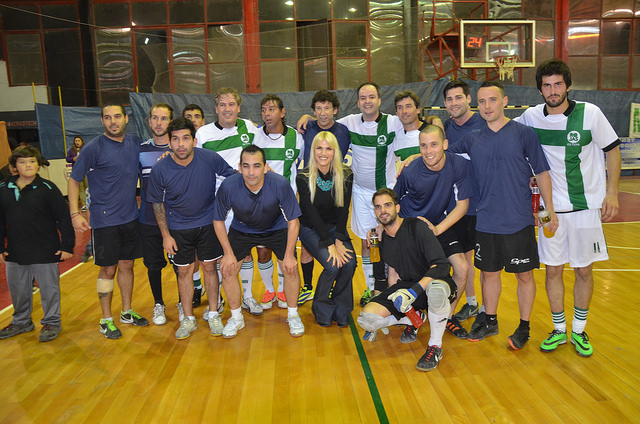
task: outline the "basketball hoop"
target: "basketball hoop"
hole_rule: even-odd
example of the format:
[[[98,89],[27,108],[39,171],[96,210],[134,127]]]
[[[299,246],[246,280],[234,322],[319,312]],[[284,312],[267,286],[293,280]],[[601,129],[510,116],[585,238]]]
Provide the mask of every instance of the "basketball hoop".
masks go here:
[[[494,59],[495,66],[497,67],[500,80],[504,80],[508,78],[514,81],[514,71],[518,56],[516,55],[509,55],[505,56],[496,56]]]

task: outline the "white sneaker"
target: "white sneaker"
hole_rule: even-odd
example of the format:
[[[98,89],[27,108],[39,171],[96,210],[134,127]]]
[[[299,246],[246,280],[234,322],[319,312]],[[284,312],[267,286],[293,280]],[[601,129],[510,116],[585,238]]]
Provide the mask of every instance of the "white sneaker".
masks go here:
[[[218,315],[212,316],[210,318],[208,322],[209,322],[210,332],[212,336],[218,336],[222,335],[223,331],[223,325],[222,320],[219,314]]]
[[[241,307],[249,311],[252,315],[262,315],[263,313],[263,307],[252,297],[248,298],[244,298]]]
[[[299,315],[295,315],[293,316],[288,316],[287,320],[290,330],[290,335],[293,337],[299,337],[304,334],[305,330],[304,326]]]
[[[167,322],[165,314],[165,306],[161,304],[155,304],[153,311],[153,318],[152,320],[155,325],[163,325]]]
[[[197,324],[195,319],[182,319],[180,326],[176,332],[175,335],[178,340],[186,339],[186,338],[190,337],[191,333],[197,328]]]
[[[242,317],[238,320],[232,317],[230,317],[223,329],[222,334],[223,338],[232,338],[236,336],[238,331],[245,327],[244,319]]]
[[[209,318],[210,309],[209,306],[207,306],[202,316],[203,320],[208,322]]]
[[[181,322],[183,321],[185,317],[183,308],[181,303],[177,303],[176,307],[177,307],[179,314],[179,322]]]

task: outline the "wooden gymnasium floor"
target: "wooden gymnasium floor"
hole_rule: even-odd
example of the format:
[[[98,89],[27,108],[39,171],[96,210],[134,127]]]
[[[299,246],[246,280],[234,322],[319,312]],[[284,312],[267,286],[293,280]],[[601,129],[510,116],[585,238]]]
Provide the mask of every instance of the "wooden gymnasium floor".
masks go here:
[[[387,422],[482,423],[543,423],[640,422],[640,333],[637,326],[640,271],[640,178],[628,178],[621,183],[623,209],[629,222],[605,224],[611,260],[595,265],[595,290],[587,328],[596,352],[590,358],[580,358],[569,343],[551,354],[540,353],[539,344],[551,329],[549,307],[543,287],[544,271],[535,271],[538,288],[529,343],[520,352],[509,351],[506,338],[518,324],[515,278],[505,275],[499,313],[501,333],[476,344],[444,335],[444,358],[436,370],[425,374],[414,367],[427,346],[429,326],[421,330],[417,342],[409,345],[399,343],[401,328],[392,328],[388,336],[379,335],[374,342],[362,341],[362,330],[352,323],[349,328],[323,328],[313,324],[309,302],[300,309],[307,333],[297,340],[288,335],[285,310],[271,309],[258,318],[245,313],[246,327],[232,340],[210,337],[207,325],[198,317],[198,328],[189,340],[177,341],[174,336],[177,325],[175,280],[169,268],[164,272],[168,325],[133,328],[122,325],[123,339],[111,342],[98,333],[99,308],[95,288],[98,268],[89,263],[77,266],[62,277],[63,331],[58,340],[41,345],[37,340],[42,312],[36,295],[33,315],[37,331],[0,342],[0,423],[132,422],[174,423],[370,423]],[[135,271],[134,306],[145,316],[151,319],[153,303],[143,264],[137,261]],[[365,287],[359,269],[353,283],[357,299]],[[6,326],[11,320],[11,310],[0,315],[0,326]],[[262,286],[256,270],[255,297],[262,295]],[[572,317],[572,295],[566,298],[568,320]],[[120,307],[119,294],[115,291],[114,312]],[[196,314],[200,317],[205,307],[199,307]],[[571,281],[570,270],[564,277]]]

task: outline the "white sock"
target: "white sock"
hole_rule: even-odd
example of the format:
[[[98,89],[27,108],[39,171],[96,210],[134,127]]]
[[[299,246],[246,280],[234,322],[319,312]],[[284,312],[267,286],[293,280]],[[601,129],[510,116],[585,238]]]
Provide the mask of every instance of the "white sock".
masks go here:
[[[430,329],[430,338],[428,344],[429,346],[433,346],[442,347],[442,340],[445,330],[447,322],[448,314],[438,314],[434,313],[430,310],[427,310]]]
[[[241,308],[236,308],[238,309],[232,309],[231,312],[231,318],[233,318],[236,320],[242,320],[243,318],[241,310]]]
[[[280,267],[279,263],[277,266],[278,282],[278,292],[282,293],[284,290],[284,276],[280,268]]]
[[[468,296],[466,297],[467,303],[471,306],[477,306],[477,301],[476,296]]]
[[[362,256],[362,265],[365,281],[368,289],[372,291],[374,290],[374,284],[375,282],[373,274],[373,266],[370,260],[370,256]]]
[[[272,260],[267,261],[269,262],[263,263],[258,262],[258,266],[260,275],[262,279],[266,290],[274,293],[273,276],[273,264]]]
[[[216,265],[216,270],[218,277],[218,279],[221,285],[222,279],[222,275],[220,269],[220,264],[219,261]]]
[[[298,308],[296,307],[288,307],[288,317],[290,317],[298,315]]]
[[[243,292],[243,298],[245,299],[253,297],[252,291],[253,269],[253,261],[250,262],[242,262],[241,268],[239,274],[240,274],[240,278],[242,282]]]

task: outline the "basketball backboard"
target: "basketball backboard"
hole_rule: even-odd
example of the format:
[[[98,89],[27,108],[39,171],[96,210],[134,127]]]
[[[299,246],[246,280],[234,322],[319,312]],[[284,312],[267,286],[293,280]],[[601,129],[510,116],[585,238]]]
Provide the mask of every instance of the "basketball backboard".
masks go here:
[[[492,68],[496,66],[495,57],[517,56],[517,67],[535,67],[535,21],[529,20],[460,20],[460,68]]]

